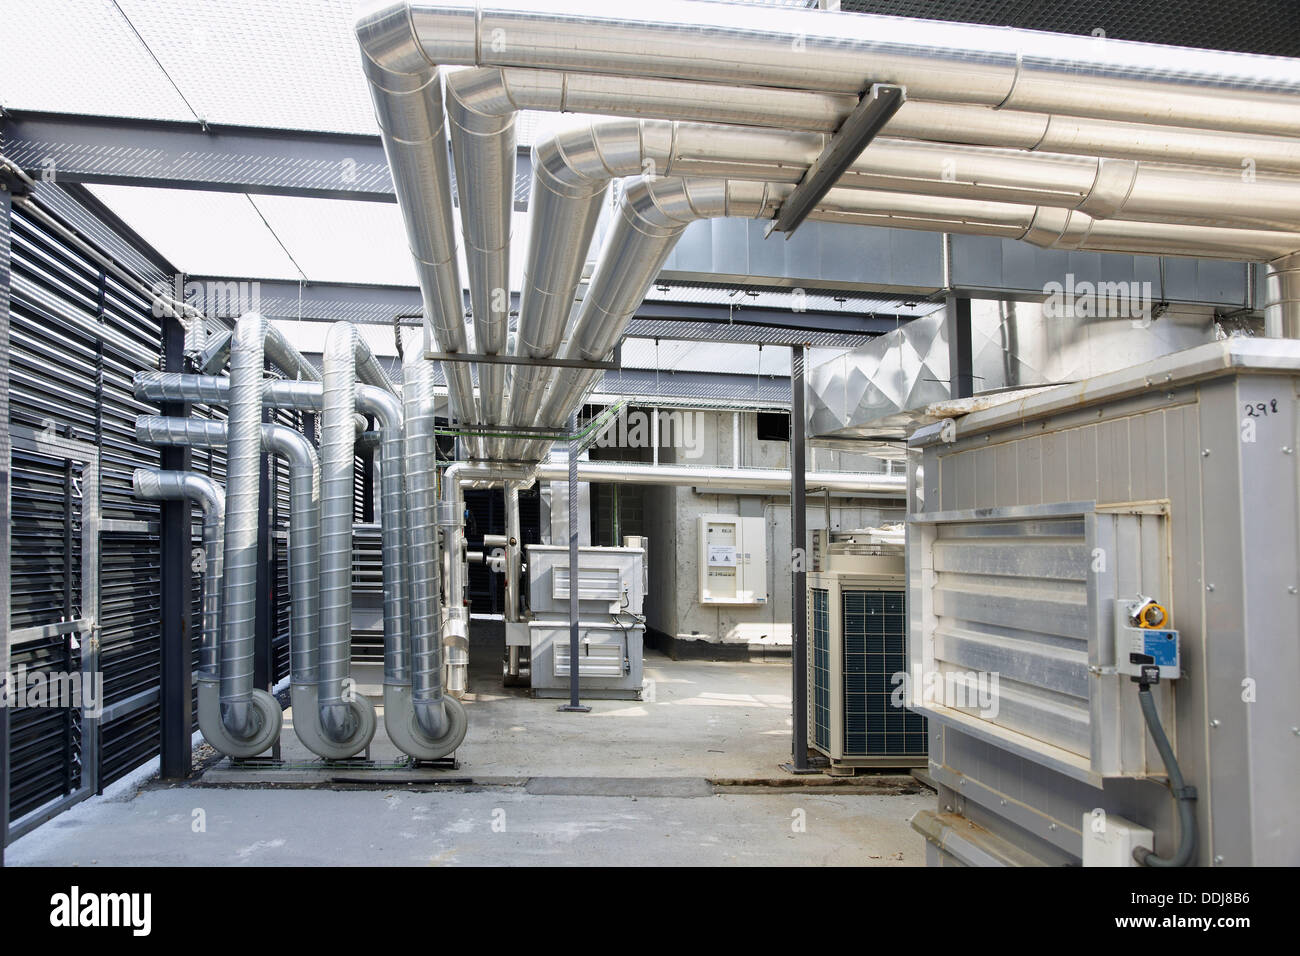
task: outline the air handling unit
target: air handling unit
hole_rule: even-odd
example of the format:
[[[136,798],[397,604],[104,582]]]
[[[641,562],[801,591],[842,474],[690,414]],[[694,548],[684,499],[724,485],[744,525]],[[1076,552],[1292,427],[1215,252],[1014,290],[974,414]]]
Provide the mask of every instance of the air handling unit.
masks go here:
[[[829,758],[833,773],[851,774],[856,767],[901,767],[926,765],[926,719],[905,709],[905,635],[906,629],[903,552],[895,532],[868,530],[819,535],[814,570],[808,577],[810,651],[808,661],[809,711],[809,745]]]
[[[938,786],[937,807],[915,815],[931,864],[1295,865],[1300,862],[1300,824],[1294,811],[1294,786],[1300,775],[1294,700],[1300,665],[1296,633],[1300,521],[1297,461],[1300,342],[1235,337],[984,408],[913,433],[907,540],[911,705],[930,718],[930,774]]]

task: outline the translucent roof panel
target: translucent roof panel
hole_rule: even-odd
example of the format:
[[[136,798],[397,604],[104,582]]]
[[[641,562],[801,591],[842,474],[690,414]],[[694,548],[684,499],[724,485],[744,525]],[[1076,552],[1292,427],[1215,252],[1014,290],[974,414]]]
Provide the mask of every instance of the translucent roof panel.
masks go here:
[[[0,102],[5,108],[186,121],[353,133],[378,132],[352,26],[353,0],[279,0],[253,3],[246,0],[48,0],[36,6],[4,0],[10,15],[5,18],[4,56],[0,58]]]
[[[271,229],[289,251],[308,279],[412,286],[418,283],[398,205],[386,203],[258,195],[249,198]]]
[[[5,9],[3,51],[0,57],[0,102],[6,109],[26,109],[135,118],[193,121],[195,116],[117,6],[109,0],[48,0],[38,5],[7,0],[0,8]],[[159,5],[162,11],[169,11],[169,5]]]
[[[117,0],[128,19],[194,108],[207,122],[357,133],[378,132],[353,30],[353,0],[281,0],[253,3],[242,0]]]
[[[300,279],[300,273],[245,194],[108,185],[89,186],[94,194],[181,271],[191,274],[276,279]]]

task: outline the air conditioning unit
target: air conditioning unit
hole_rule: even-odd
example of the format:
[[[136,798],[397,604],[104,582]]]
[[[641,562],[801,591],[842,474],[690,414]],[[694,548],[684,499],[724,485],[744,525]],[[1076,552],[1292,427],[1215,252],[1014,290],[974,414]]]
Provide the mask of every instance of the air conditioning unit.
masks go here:
[[[904,557],[900,549],[866,532],[835,533],[829,541],[822,541],[817,564],[822,570],[809,574],[808,745],[831,760],[831,773],[852,773],[855,767],[924,767],[927,763],[926,718],[906,709],[905,676],[907,669]]]

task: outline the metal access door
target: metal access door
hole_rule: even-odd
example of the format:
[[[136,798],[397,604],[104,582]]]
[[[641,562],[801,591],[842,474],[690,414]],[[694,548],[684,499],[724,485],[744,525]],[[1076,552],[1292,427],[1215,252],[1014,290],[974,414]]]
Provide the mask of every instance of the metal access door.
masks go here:
[[[14,496],[10,551],[11,607],[0,655],[0,674],[5,676],[11,716],[9,728],[10,777],[3,798],[10,811],[4,839],[6,845],[73,804],[98,791],[99,783],[101,713],[93,707],[103,704],[99,660],[99,450],[95,445],[62,437],[51,428],[41,431],[11,425],[11,474],[25,473],[29,479]],[[62,522],[62,539],[52,534],[51,521]],[[73,695],[80,706],[69,709],[65,695]],[[51,550],[50,541],[62,541]]]

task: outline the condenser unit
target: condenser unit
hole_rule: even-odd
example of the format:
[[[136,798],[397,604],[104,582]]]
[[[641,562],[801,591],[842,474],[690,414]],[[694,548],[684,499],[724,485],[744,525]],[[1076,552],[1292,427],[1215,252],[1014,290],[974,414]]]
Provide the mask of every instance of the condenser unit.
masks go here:
[[[927,764],[926,719],[906,709],[906,624],[903,552],[899,549],[849,539],[828,544],[819,556],[819,571],[810,574],[808,607],[810,644],[808,659],[809,716],[809,745],[830,759],[833,771],[851,772],[858,766],[913,767]]]

